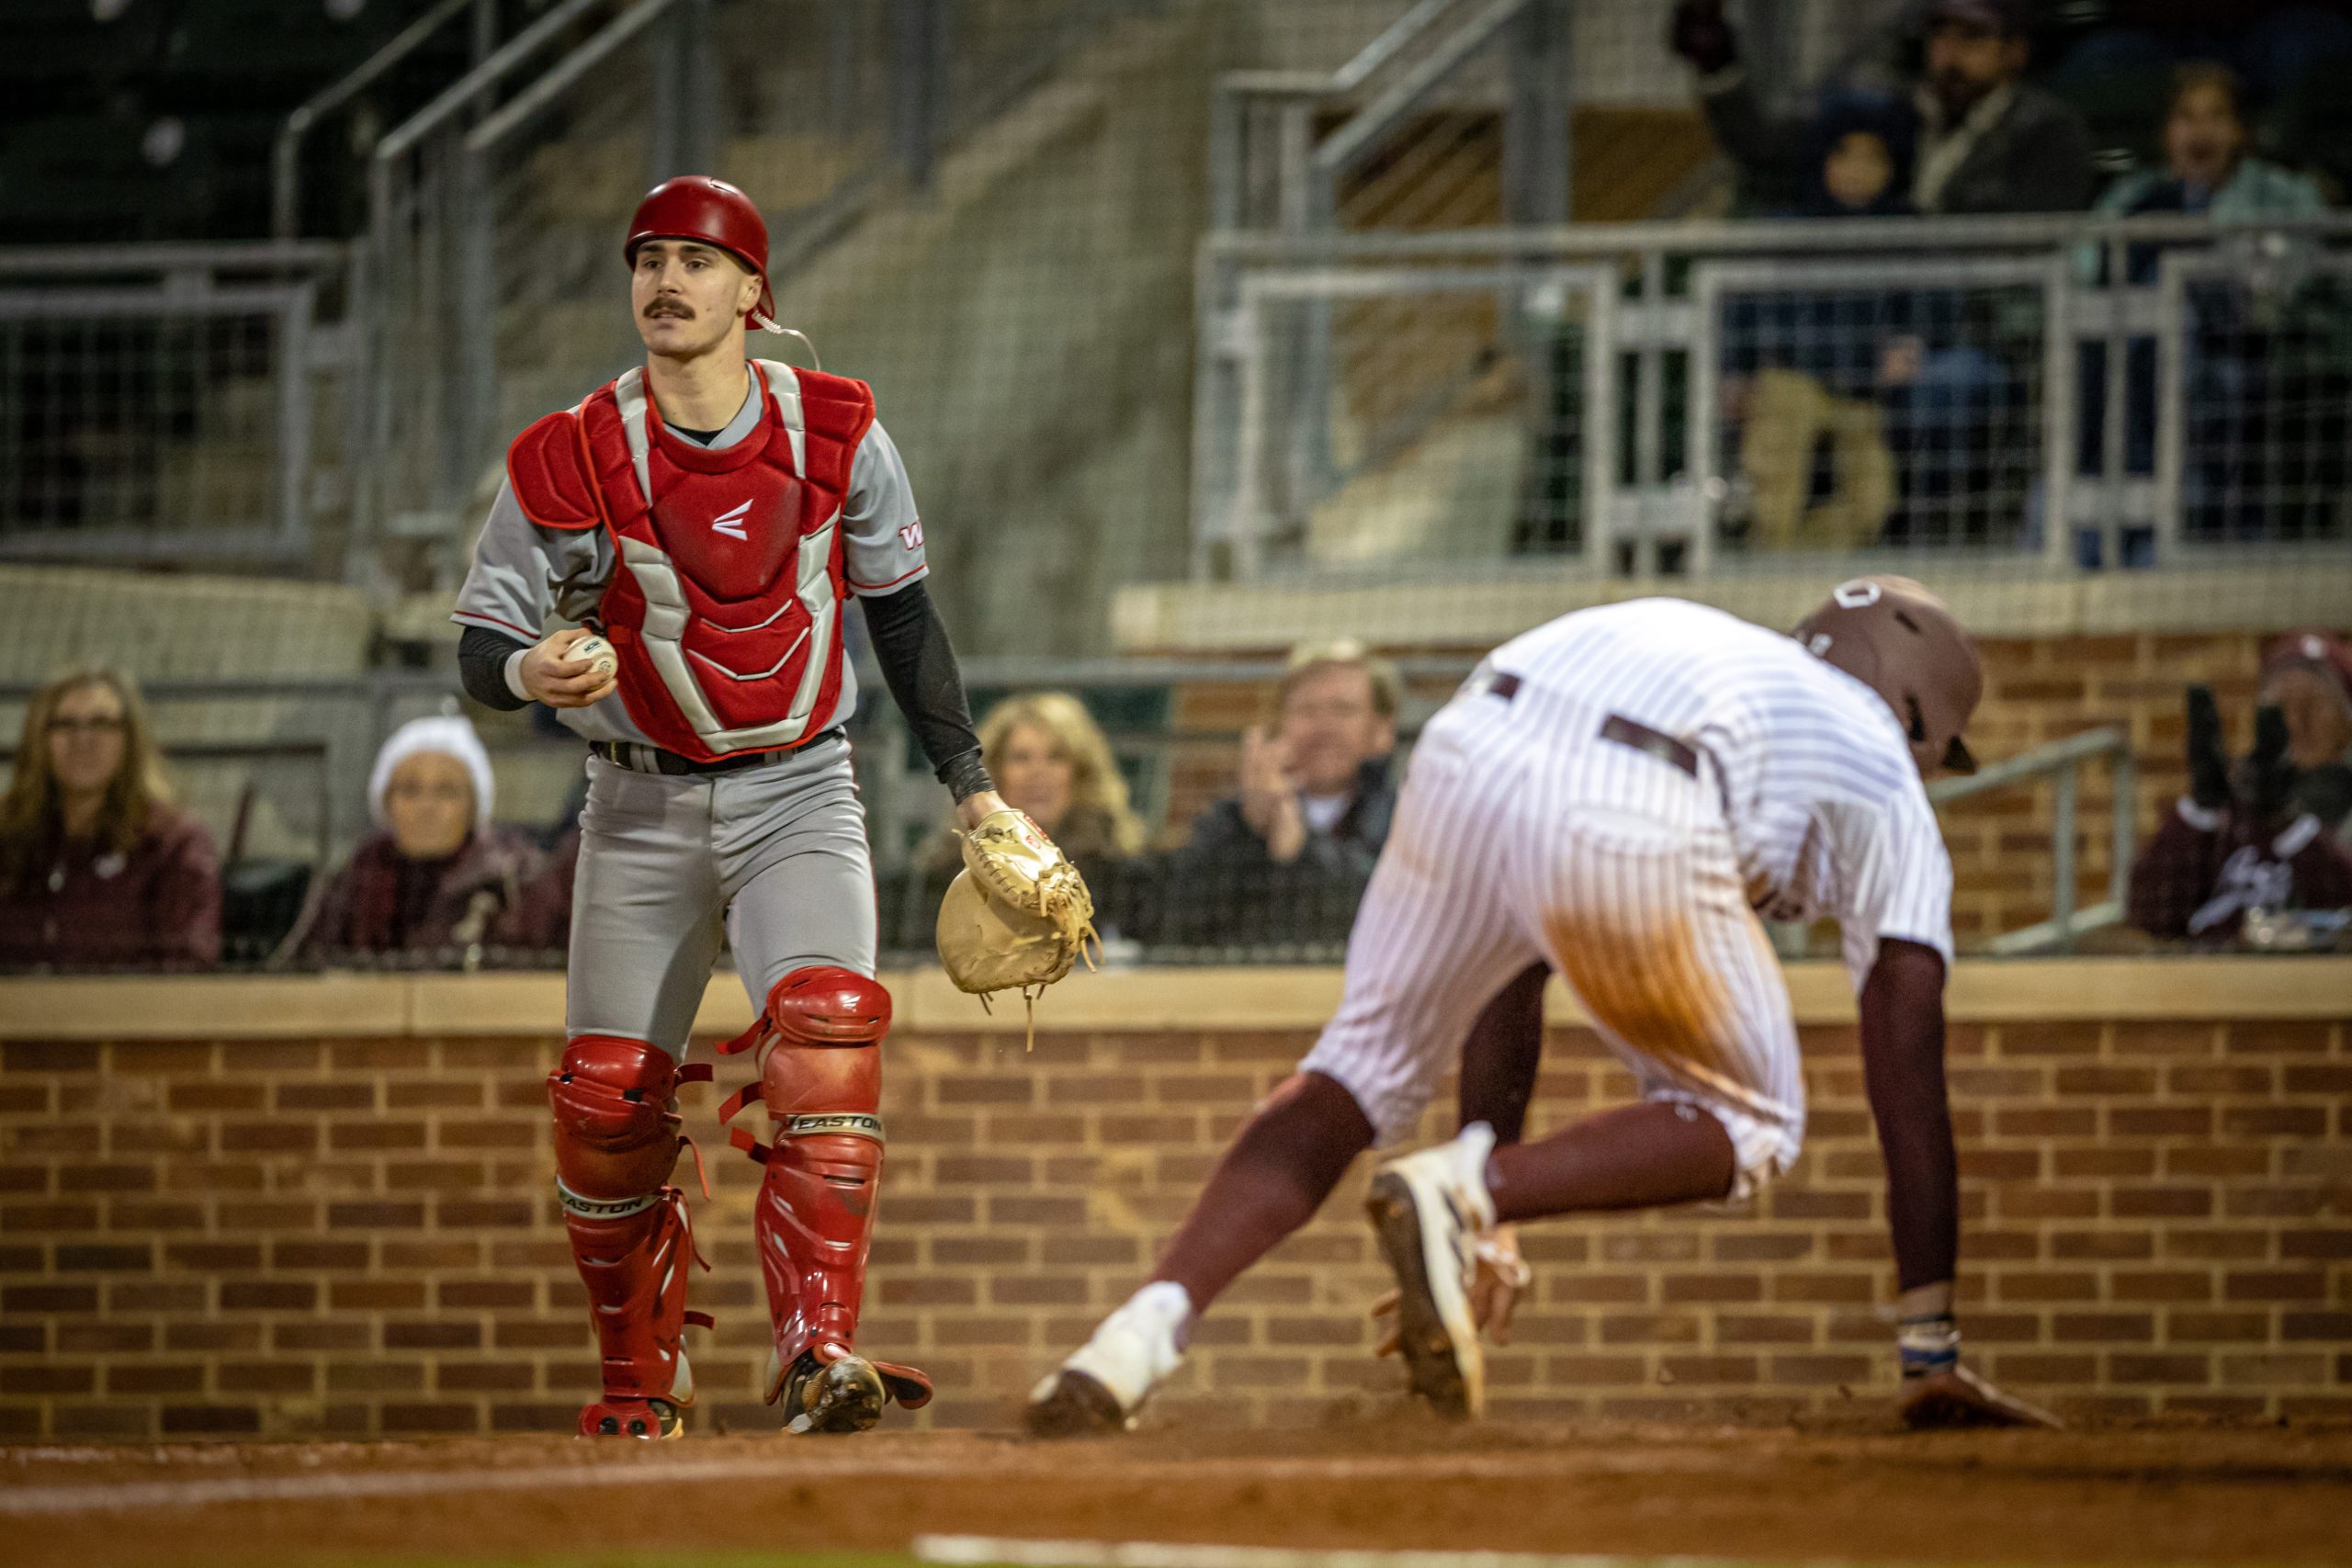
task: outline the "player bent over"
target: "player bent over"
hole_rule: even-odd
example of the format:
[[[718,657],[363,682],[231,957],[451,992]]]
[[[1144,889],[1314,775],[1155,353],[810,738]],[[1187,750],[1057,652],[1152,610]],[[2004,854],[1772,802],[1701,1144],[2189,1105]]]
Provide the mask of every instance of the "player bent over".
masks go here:
[[[1678,600],[1640,601],[1568,615],[1498,648],[1422,734],[1393,829],[1351,933],[1340,1010],[1300,1066],[1246,1124],[1159,1262],[1156,1276],[1033,1393],[1026,1421],[1040,1435],[1122,1427],[1179,1363],[1193,1321],[1241,1271],[1312,1215],[1361,1149],[1408,1135],[1475,1019],[1538,960],[1555,968],[1642,1089],[1643,1101],[1590,1117],[1534,1143],[1500,1147],[1484,1122],[1376,1172],[1369,1209],[1399,1291],[1397,1330],[1415,1391],[1456,1416],[1484,1408],[1484,1367],[1473,1294],[1479,1247],[1499,1226],[1555,1214],[1744,1198],[1794,1160],[1804,1122],[1798,1043],[1783,980],[1759,919],[1836,918],[1860,1000],[1866,1086],[1884,1151],[1899,1283],[1904,1415],[1915,1425],[2048,1419],[1960,1368],[1953,1310],[1960,1205],[1943,1066],[1942,990],[1951,957],[1951,868],[1922,784],[1926,774],[1974,768],[1961,737],[1983,689],[1975,648],[1941,602],[1909,580],[1880,576],[1844,583],[1790,638]]]
[[[569,957],[566,1052],[548,1082],[560,1202],[601,1345],[604,1394],[581,1413],[582,1435],[673,1438],[695,1390],[681,1342],[694,1250],[683,1193],[670,1180],[681,1151],[674,1089],[712,1070],[679,1064],[723,934],[760,1016],[752,1032],[725,1047],[765,1052],[760,1077],[723,1109],[763,1101],[775,1130],[771,1143],[731,1134],[765,1169],[753,1220],[775,1336],[766,1392],[796,1431],[855,1431],[874,1425],[888,1397],[913,1408],[932,1396],[922,1373],[863,1357],[855,1337],[883,1148],[878,1048],[890,1022],[890,998],[876,982],[876,900],[844,727],[856,695],[842,647],[846,601],[858,598],[888,682],[968,828],[1002,806],[984,772],[953,649],[924,587],[925,540],[904,469],[863,383],[745,355],[746,321],[775,329],[763,222],[741,190],[691,175],[660,185],[640,204],[623,247],[645,362],[516,438],[456,613],[468,691],[498,708],[545,701],[591,743]],[[616,671],[571,656],[580,625],[541,635],[551,620],[594,626],[613,645]]]

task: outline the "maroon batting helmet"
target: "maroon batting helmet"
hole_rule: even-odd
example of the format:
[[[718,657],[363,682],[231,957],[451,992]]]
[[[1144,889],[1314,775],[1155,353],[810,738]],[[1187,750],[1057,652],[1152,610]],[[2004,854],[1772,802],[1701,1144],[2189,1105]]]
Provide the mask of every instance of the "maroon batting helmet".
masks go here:
[[[764,224],[750,197],[734,186],[707,175],[681,175],[661,183],[647,194],[636,210],[625,247],[625,257],[632,267],[639,246],[655,239],[690,240],[711,245],[728,253],[761,279],[761,293],[752,313],[752,324],[773,328],[776,310],[766,271],[768,238]]]
[[[1942,601],[1918,582],[1901,576],[1879,575],[1849,580],[1797,627],[1793,635],[1812,653],[1871,687],[1883,698],[1904,726],[1923,774],[1937,766],[1954,773],[1973,773],[1978,765],[1961,737],[1983,694],[1983,672],[1974,643]]]

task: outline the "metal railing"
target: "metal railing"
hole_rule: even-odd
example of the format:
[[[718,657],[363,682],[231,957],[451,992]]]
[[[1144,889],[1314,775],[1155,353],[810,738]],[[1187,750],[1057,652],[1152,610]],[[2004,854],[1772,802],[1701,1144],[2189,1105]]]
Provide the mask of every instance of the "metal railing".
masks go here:
[[[1102,0],[990,9],[936,0],[817,9],[824,36],[770,55],[773,12],[732,0],[562,0],[377,143],[369,162],[368,252],[375,281],[368,331],[381,367],[370,428],[371,524],[381,532],[448,540],[462,534],[502,443],[531,418],[571,402],[637,354],[625,314],[612,308],[617,241],[637,201],[660,178],[712,168],[746,188],[769,223],[771,276],[778,283],[898,180],[920,186],[942,148],[1032,85],[1104,9]]]
[[[352,423],[364,377],[347,335],[339,330],[356,288],[347,246],[316,242],[0,249],[0,558],[281,566],[308,557],[315,526],[345,512],[356,431]]]
[[[2134,854],[2137,817],[2137,774],[2127,732],[2109,726],[2067,737],[1987,765],[1973,775],[1940,778],[1928,785],[1929,801],[1939,806],[2049,777],[2052,785],[2052,912],[2048,919],[1992,937],[1984,950],[2000,955],[2070,950],[2079,936],[2125,920]],[[2080,769],[2098,759],[2108,759],[2110,771],[2109,897],[2086,908],[2077,908],[2076,852]]]
[[[2352,218],[2218,226],[2202,220],[2051,218],[1593,225],[1410,233],[1216,233],[1202,248],[1193,505],[1195,575],[1249,577],[1281,567],[1568,557],[1594,575],[1729,571],[1763,552],[1952,549],[2069,568],[2177,563],[2216,543],[2352,540]],[[1766,470],[1765,419],[1796,423],[1803,449],[1828,432],[1862,476],[1839,475],[1843,513],[1809,507],[1794,475]],[[1412,310],[1445,328],[1417,340],[1409,376],[1394,375],[1367,304]],[[1447,440],[1484,459],[1443,468]]]
[[[488,53],[495,34],[495,0],[440,0],[364,62],[296,108],[280,129],[272,150],[272,233],[280,240],[297,239],[302,227],[300,163],[304,141],[316,128],[432,41],[460,17],[470,17],[476,60]]]

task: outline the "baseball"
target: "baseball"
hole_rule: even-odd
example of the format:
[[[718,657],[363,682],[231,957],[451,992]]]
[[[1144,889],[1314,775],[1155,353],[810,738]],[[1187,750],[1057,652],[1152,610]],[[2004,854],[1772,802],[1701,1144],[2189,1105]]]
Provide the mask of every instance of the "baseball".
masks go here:
[[[601,637],[593,634],[573,643],[568,652],[569,659],[586,662],[601,676],[610,680],[616,672],[617,666],[616,653],[610,643]]]

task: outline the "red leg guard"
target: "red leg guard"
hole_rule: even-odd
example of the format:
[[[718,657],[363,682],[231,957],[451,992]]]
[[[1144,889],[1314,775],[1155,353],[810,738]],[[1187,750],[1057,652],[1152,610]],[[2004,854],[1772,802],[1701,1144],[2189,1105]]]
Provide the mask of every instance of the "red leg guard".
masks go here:
[[[560,1068],[548,1078],[560,1201],[578,1269],[588,1292],[600,1344],[605,1397],[582,1411],[581,1434],[669,1438],[681,1430],[677,1411],[694,1399],[691,1374],[681,1348],[688,1271],[695,1256],[684,1195],[667,1184],[683,1143],[670,1101],[679,1081],[708,1077],[708,1068],[679,1070],[665,1054],[643,1042],[582,1035],[570,1042]]]
[[[768,1398],[776,1399],[793,1365],[807,1352],[827,1364],[853,1352],[883,1155],[883,1128],[878,1115],[879,1042],[889,1025],[888,994],[871,979],[837,967],[811,967],[788,974],[774,987],[760,1022],[732,1048],[763,1041],[771,1045],[759,1085],[738,1093],[721,1113],[729,1116],[755,1099],[766,1104],[775,1131],[767,1147],[740,1131],[732,1138],[766,1167],[755,1209],[754,1228],[770,1303],[775,1351]],[[888,1366],[884,1382],[903,1404],[919,1404],[929,1397],[928,1381],[910,1370]]]

